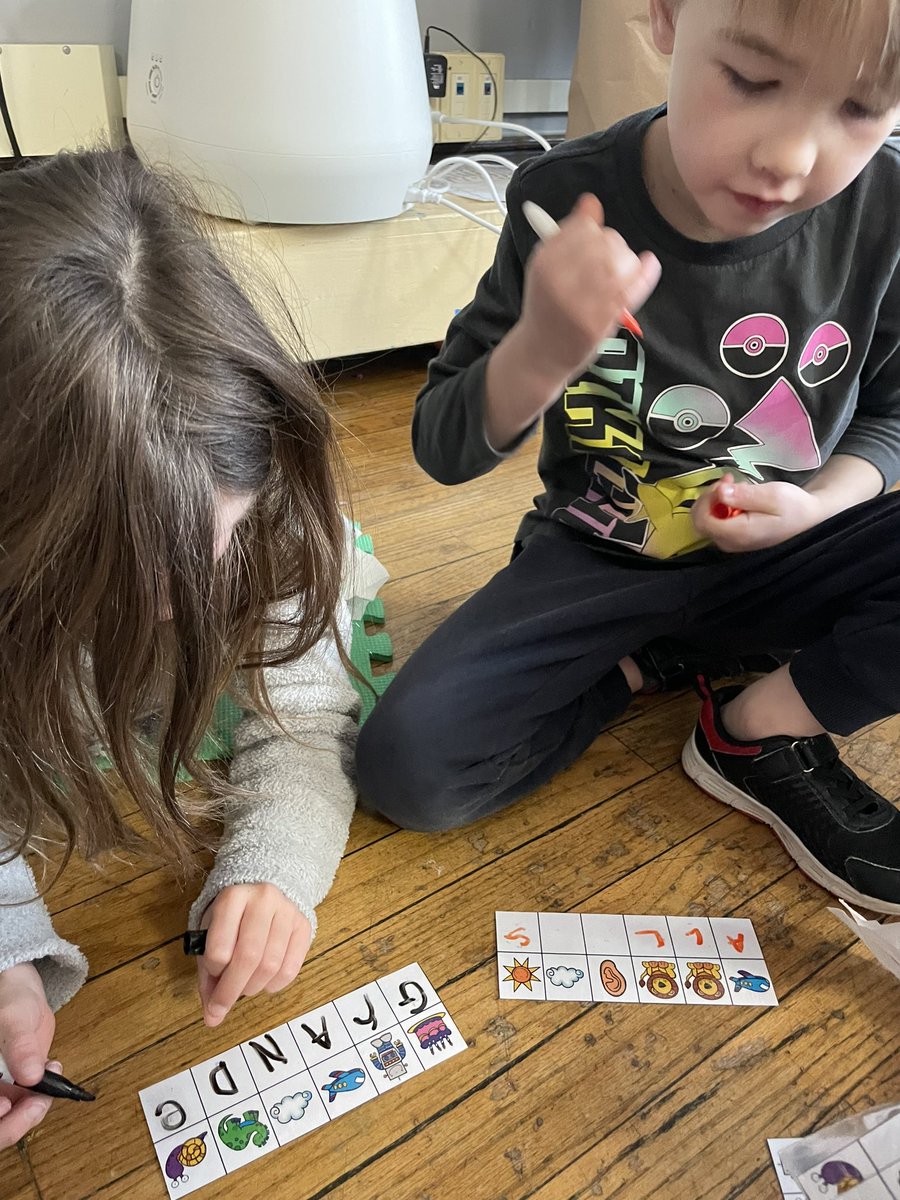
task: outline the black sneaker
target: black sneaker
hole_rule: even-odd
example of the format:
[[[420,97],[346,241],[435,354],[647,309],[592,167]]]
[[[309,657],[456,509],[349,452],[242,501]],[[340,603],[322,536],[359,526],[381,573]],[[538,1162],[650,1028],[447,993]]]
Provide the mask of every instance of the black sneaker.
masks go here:
[[[703,703],[698,725],[682,751],[684,772],[707,793],[771,827],[800,868],[820,886],[856,905],[889,914],[900,914],[900,810],[868,786],[841,761],[837,747],[827,734],[797,739],[783,736],[766,737],[755,743],[736,741],[725,731],[720,708],[741,691],[740,686],[713,691],[706,679],[700,678],[696,681]]]
[[[775,651],[752,654],[717,655],[674,639],[662,637],[648,643],[631,656],[640,669],[645,681],[641,694],[681,690],[691,687],[699,674],[712,679],[731,678],[750,673],[769,674],[790,659],[791,651]]]

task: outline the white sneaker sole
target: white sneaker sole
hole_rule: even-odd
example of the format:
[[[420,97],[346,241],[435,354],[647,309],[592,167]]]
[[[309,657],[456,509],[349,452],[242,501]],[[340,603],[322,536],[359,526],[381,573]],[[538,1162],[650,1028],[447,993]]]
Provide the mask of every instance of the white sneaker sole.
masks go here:
[[[683,748],[681,761],[686,774],[707,794],[771,828],[800,869],[819,886],[856,906],[891,915],[900,915],[900,905],[876,899],[858,892],[846,881],[827,870],[809,851],[793,830],[768,809],[730,783],[709,766],[699,752],[694,733]]]

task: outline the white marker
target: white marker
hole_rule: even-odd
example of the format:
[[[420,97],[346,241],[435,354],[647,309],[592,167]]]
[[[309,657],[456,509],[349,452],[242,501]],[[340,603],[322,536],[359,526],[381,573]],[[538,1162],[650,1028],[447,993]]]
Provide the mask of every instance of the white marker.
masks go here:
[[[546,242],[559,233],[559,225],[542,207],[530,200],[524,200],[522,206],[522,211],[531,228],[542,242]],[[626,308],[621,315],[620,320],[622,326],[639,338],[643,339],[643,331],[634,316]]]

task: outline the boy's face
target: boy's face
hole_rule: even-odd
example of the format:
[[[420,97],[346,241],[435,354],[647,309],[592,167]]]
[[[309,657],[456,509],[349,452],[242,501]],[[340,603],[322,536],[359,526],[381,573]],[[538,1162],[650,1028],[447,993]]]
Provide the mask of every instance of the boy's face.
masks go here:
[[[648,150],[647,171],[651,192],[671,223],[689,236],[706,240],[730,239],[759,233],[789,215],[822,204],[853,182],[900,119],[899,98],[880,87],[878,71],[883,29],[874,17],[860,19],[855,29],[839,39],[801,20],[786,28],[775,0],[751,0],[740,7],[732,0],[650,0],[656,46],[672,58],[667,122],[668,148]]]

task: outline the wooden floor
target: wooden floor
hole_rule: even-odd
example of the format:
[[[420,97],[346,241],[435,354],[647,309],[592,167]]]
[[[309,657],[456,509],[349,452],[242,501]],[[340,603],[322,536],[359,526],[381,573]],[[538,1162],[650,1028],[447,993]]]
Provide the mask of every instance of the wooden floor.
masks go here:
[[[358,814],[335,887],[320,911],[320,932],[297,983],[282,995],[244,1002],[218,1032],[206,1031],[199,1018],[193,966],[179,950],[188,899],[174,895],[170,873],[152,863],[117,863],[103,876],[77,863],[50,895],[58,931],[79,941],[91,960],[91,981],[60,1014],[55,1050],[67,1073],[99,1093],[94,1106],[57,1106],[24,1146],[0,1156],[2,1200],[162,1200],[165,1190],[138,1104],[137,1090],[417,958],[468,1038],[468,1052],[207,1189],[204,1195],[232,1200],[386,1200],[568,1200],[575,1197],[769,1200],[779,1195],[766,1150],[766,1137],[798,1135],[860,1108],[900,1099],[900,1028],[897,986],[826,911],[828,897],[801,875],[766,829],[705,797],[684,776],[677,761],[697,708],[690,695],[639,703],[574,766],[531,799],[471,828],[440,836],[411,834]],[[533,446],[483,480],[451,490],[428,481],[410,459],[408,424],[425,357],[412,352],[348,371],[335,385],[335,403],[357,488],[357,513],[393,577],[384,594],[398,661],[506,560],[519,515],[537,489]],[[659,1011],[658,1007],[501,1002],[497,996],[492,917],[496,909],[740,914],[753,918],[781,999],[780,1008]],[[857,736],[845,749],[855,768],[894,799],[899,795],[900,719]]]

